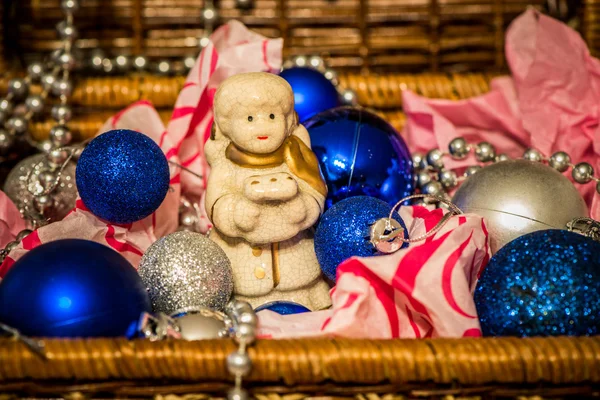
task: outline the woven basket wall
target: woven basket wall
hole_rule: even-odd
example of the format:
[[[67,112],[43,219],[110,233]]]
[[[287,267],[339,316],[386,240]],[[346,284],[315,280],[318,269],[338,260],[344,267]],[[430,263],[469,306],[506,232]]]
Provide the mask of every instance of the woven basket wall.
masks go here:
[[[284,55],[307,54],[321,54],[327,58],[331,66],[336,68],[405,71],[479,70],[504,67],[503,46],[504,31],[511,20],[529,6],[542,8],[546,0],[255,0],[253,9],[244,12],[235,8],[235,0],[223,0],[215,2],[222,22],[232,19],[239,19],[256,31],[270,37],[283,37],[285,41]],[[74,20],[80,31],[79,47],[85,50],[99,47],[110,50],[113,54],[145,54],[154,58],[180,58],[198,53],[198,39],[203,33],[201,14],[204,0],[81,0],[82,7]],[[59,46],[54,27],[62,16],[59,6],[61,0],[9,0],[12,6],[4,12],[11,14],[4,29],[11,37],[12,54],[26,55],[49,51]]]

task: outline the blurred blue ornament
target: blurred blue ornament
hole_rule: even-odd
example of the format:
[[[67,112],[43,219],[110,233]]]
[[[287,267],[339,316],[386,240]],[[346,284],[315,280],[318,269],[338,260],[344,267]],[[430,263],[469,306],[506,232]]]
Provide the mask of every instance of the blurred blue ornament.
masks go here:
[[[595,335],[600,333],[600,269],[600,243],[582,235],[564,230],[544,230],[530,233],[513,240],[498,251],[492,258],[480,277],[475,293],[475,302],[484,336],[547,336],[570,335]]]
[[[341,105],[339,95],[334,85],[321,73],[314,69],[306,67],[295,67],[281,71],[280,76],[283,78],[291,85],[294,93],[295,109],[301,122],[321,112]]]
[[[388,218],[392,207],[388,203],[372,197],[362,196],[357,196],[340,201],[324,213],[317,228],[314,240],[315,250],[321,269],[326,277],[335,282],[337,267],[341,262],[353,256],[367,257],[379,254],[370,241],[370,226],[382,218]],[[401,224],[404,231],[404,238],[408,238],[406,226],[398,214],[394,213],[392,218]],[[409,244],[403,243],[402,249]]]
[[[295,314],[300,313],[310,312],[310,310],[304,306],[294,302],[288,301],[273,301],[259,306],[255,309],[255,313],[264,310],[269,310],[277,313],[283,315]]]
[[[405,143],[396,130],[384,120],[361,108],[341,107],[317,115],[304,123],[310,135],[313,151],[317,156],[329,191],[326,202],[326,208],[345,198],[363,195],[379,198],[391,204],[413,193],[413,175],[412,158]]]
[[[155,142],[144,134],[129,130],[112,130],[97,137],[90,142],[82,153],[78,162],[76,172],[76,181],[79,194],[85,205],[93,214],[112,223],[125,224],[140,220],[150,215],[160,206],[168,191],[170,178],[168,163],[163,152]]]
[[[135,269],[125,258],[111,248],[95,242],[77,239],[66,239],[51,242],[38,246],[19,259],[10,269],[0,284],[0,321],[19,330],[22,334],[30,336],[61,337],[99,337],[124,336],[130,327],[136,324],[142,312],[152,312],[151,304],[145,288]]]

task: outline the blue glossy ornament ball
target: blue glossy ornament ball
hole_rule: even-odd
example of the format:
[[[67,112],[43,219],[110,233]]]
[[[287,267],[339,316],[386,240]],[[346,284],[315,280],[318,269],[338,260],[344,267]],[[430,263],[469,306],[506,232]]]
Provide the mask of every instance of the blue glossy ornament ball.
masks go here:
[[[285,315],[301,313],[310,312],[310,310],[304,306],[294,302],[288,301],[273,301],[259,306],[255,309],[255,313],[264,310],[269,310],[277,313],[281,315]]]
[[[338,265],[343,261],[353,256],[367,257],[379,254],[370,241],[370,226],[381,218],[388,218],[392,207],[388,203],[372,197],[356,196],[339,202],[324,213],[318,225],[314,239],[315,251],[322,271],[326,277],[332,281],[336,281],[336,273]],[[394,213],[392,218],[399,222],[404,230],[404,238],[408,238],[406,226],[398,214]],[[406,242],[402,247],[407,247]]]
[[[579,234],[563,230],[544,230],[530,233],[513,240],[502,248],[493,256],[480,277],[475,293],[475,302],[484,336],[520,336],[595,335],[600,333],[600,269],[600,243]]]
[[[144,134],[130,130],[112,130],[98,136],[90,142],[80,156],[76,171],[76,182],[80,197],[87,208],[95,215],[111,223],[124,224],[135,222],[152,214],[160,205],[164,199],[169,188],[169,167],[165,155],[157,144]]]
[[[301,122],[321,112],[341,105],[339,95],[334,85],[320,72],[311,68],[305,67],[295,67],[281,71],[280,76],[286,80],[292,87],[294,94],[295,109]]]
[[[329,190],[326,202],[326,208],[348,197],[363,195],[379,198],[391,204],[413,193],[413,176],[412,158],[405,143],[397,131],[383,119],[363,109],[350,107],[340,107],[317,115],[304,123],[309,132],[313,151],[318,157],[321,169]]]
[[[14,264],[0,283],[0,321],[19,330],[22,334],[30,336],[59,337],[103,337],[124,336],[130,327],[137,322],[142,312],[152,312],[151,304],[145,288],[134,267],[121,255],[107,246],[91,241],[76,239],[66,239],[47,243],[35,248],[22,257]]]

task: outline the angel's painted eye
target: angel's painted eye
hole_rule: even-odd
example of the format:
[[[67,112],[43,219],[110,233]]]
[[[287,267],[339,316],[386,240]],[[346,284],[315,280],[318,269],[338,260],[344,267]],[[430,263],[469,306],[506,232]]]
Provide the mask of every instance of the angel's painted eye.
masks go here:
[[[248,121],[251,122],[253,121],[253,117],[252,116],[248,116]]]

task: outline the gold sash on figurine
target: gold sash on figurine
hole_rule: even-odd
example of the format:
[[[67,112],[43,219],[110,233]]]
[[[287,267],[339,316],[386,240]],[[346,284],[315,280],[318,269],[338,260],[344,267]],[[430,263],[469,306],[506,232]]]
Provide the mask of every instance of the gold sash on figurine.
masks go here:
[[[226,157],[234,163],[244,168],[252,168],[256,169],[271,168],[281,165],[285,162],[293,174],[309,184],[313,188],[324,196],[327,196],[327,186],[321,174],[317,158],[310,148],[305,144],[296,136],[290,135],[278,149],[271,153],[261,154],[250,153],[238,148],[232,141],[228,146],[226,150]]]

